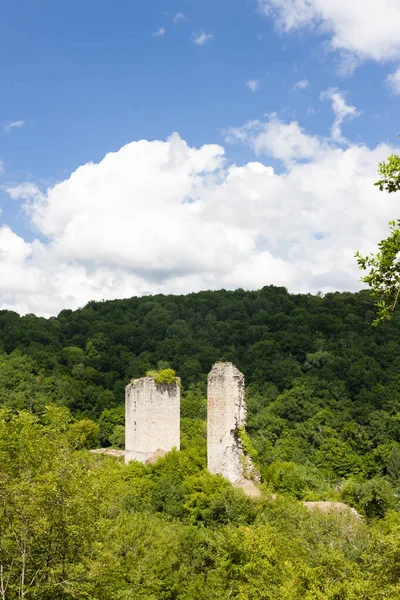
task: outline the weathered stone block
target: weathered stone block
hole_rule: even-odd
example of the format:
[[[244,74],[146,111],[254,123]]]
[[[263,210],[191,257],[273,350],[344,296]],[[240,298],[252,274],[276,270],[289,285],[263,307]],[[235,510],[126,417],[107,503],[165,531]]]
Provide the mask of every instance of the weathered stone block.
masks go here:
[[[156,384],[153,377],[143,377],[126,386],[125,397],[125,411],[126,415],[125,432],[125,463],[134,460],[145,462],[153,456],[157,451],[167,452],[175,448],[180,449],[180,391],[179,380],[171,384]]]
[[[207,434],[208,456],[208,470],[213,474],[220,474],[236,485],[249,479],[258,477],[257,476],[249,456],[245,454],[239,435],[240,429],[245,427],[246,415],[244,376],[232,363],[215,363],[208,377],[208,429]]]

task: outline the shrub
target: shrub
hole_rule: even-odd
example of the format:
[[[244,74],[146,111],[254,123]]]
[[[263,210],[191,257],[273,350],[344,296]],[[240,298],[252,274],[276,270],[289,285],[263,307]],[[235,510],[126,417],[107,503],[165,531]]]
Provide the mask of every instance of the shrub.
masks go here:
[[[121,449],[125,449],[125,427],[121,425],[116,425],[112,433],[109,438],[111,445]]]
[[[120,406],[120,407],[105,409],[102,413],[99,420],[100,432],[100,441],[101,445],[106,446],[115,443],[111,441],[111,437],[113,436],[116,426],[123,426],[125,422],[125,415],[124,406]]]
[[[76,422],[70,425],[69,432],[70,440],[74,448],[79,449],[85,448],[87,449],[94,448],[98,445],[100,429],[99,425],[90,419],[85,419]]]
[[[303,499],[305,495],[312,491],[317,491],[322,487],[323,481],[320,475],[316,469],[311,467],[307,467],[291,462],[276,461],[271,465],[262,469],[262,475],[264,480],[272,485],[275,491],[289,494],[299,499]]]
[[[176,383],[178,379],[174,370],[169,368],[168,369],[164,369],[160,371],[154,370],[147,371],[146,376],[149,377],[153,377],[156,385],[167,384],[171,384]]]
[[[354,479],[350,479],[345,486],[342,493],[343,500],[353,506],[362,513],[369,519],[376,518],[383,518],[389,508],[395,508],[396,500],[392,486],[385,478],[376,478],[366,481]]]

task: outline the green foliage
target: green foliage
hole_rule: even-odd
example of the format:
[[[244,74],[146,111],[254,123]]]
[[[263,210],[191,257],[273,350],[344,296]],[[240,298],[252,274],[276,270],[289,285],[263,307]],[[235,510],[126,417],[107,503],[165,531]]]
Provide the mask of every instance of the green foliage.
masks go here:
[[[192,385],[186,390],[182,390],[181,397],[181,418],[200,419],[206,420],[207,415],[207,406],[206,391],[202,389],[202,385]]]
[[[14,411],[25,409],[39,415],[45,406],[52,403],[67,407],[75,420],[89,419],[100,423],[100,446],[121,445],[121,429],[124,425],[124,390],[131,376],[140,377],[155,364],[160,371],[171,368],[182,376],[182,442],[184,446],[195,443],[203,458],[205,443],[198,420],[206,418],[206,390],[207,374],[214,361],[221,357],[234,362],[245,375],[248,410],[246,430],[258,455],[257,462],[262,467],[279,460],[318,468],[328,480],[357,475],[368,477],[386,477],[387,461],[393,445],[400,442],[400,344],[396,314],[384,329],[370,327],[373,317],[373,304],[368,293],[336,293],[319,296],[289,294],[284,288],[269,286],[255,292],[235,291],[202,292],[185,296],[160,296],[94,303],[76,311],[64,311],[56,318],[50,320],[19,316],[8,311],[0,311],[0,343],[4,350],[0,357],[0,402]]]
[[[328,494],[333,492],[328,487],[323,475],[314,467],[307,467],[291,462],[277,461],[262,470],[263,481],[269,484],[274,491],[285,494],[288,494],[298,499],[305,499],[310,500],[314,499],[313,493],[317,492],[318,499],[324,499]]]
[[[331,473],[337,477],[343,477],[362,472],[362,458],[354,451],[349,443],[339,439],[335,436],[328,436],[323,442],[315,454],[315,462],[318,467],[324,470],[326,474]]]
[[[125,447],[125,427],[121,425],[116,425],[112,433],[109,438],[109,440],[112,446],[117,448],[124,449]]]
[[[145,599],[184,600],[235,599],[336,600],[392,598],[399,596],[399,540],[400,346],[397,310],[384,328],[370,328],[375,312],[368,292],[294,296],[282,288],[268,286],[259,291],[205,292],[183,296],[159,296],[91,303],[76,311],[62,311],[57,318],[47,320],[0,310],[0,462],[0,599],[2,571],[9,582],[5,600],[21,600],[21,584],[27,600],[72,600],[77,598],[99,600]],[[253,501],[219,477],[209,475],[206,469],[206,388],[209,369],[220,356],[235,363],[245,375],[248,412],[246,430],[257,453],[257,464],[263,476],[263,497]],[[159,371],[173,369],[182,376],[181,452],[173,451],[150,466],[90,453],[84,448],[97,444],[123,447],[124,389],[131,376],[140,377],[155,365]],[[369,518],[358,521],[347,515],[310,513],[301,503],[305,500],[344,500]]]
[[[398,303],[400,290],[400,265],[398,257],[400,256],[400,220],[389,222],[390,235],[378,244],[379,251],[376,255],[372,254],[364,257],[357,251],[356,256],[360,270],[369,270],[368,274],[360,279],[370,287],[372,297],[376,299],[375,305],[378,310],[374,325],[378,325],[390,319]],[[392,193],[400,190],[400,155],[390,155],[386,161],[379,163],[379,173],[383,177],[374,184],[382,191]]]
[[[378,325],[383,322],[390,319],[393,312],[397,306],[400,292],[400,263],[398,258],[400,254],[400,219],[396,222],[392,220],[389,224],[390,228],[390,235],[378,244],[379,252],[375,255],[372,254],[363,258],[360,253],[356,253],[359,268],[363,270],[370,270],[366,276],[362,277],[362,281],[370,287],[372,297],[376,298],[375,306],[378,308],[378,314],[374,324]]]
[[[387,473],[388,477],[391,482],[396,488],[400,488],[400,449],[398,445],[393,446],[387,461]]]
[[[369,519],[384,517],[387,511],[396,505],[396,499],[393,488],[388,481],[382,478],[376,478],[366,481],[352,479],[347,482],[342,492],[343,499],[354,507]]]
[[[382,177],[382,178],[374,184],[379,187],[380,191],[387,191],[388,193],[392,193],[400,190],[400,156],[396,155],[390,155],[386,162],[379,162],[379,171]]]
[[[368,564],[374,588],[380,586],[380,597],[397,598],[400,593],[400,529],[399,513],[389,511],[385,519],[378,524],[372,531],[372,542],[370,548],[371,554],[368,561]]]
[[[56,599],[82,597],[87,587],[87,575],[85,571],[84,561],[89,559],[95,540],[95,529],[93,525],[98,517],[97,482],[89,467],[89,457],[74,453],[69,443],[68,412],[51,409],[46,416],[47,426],[41,425],[37,417],[25,412],[15,416],[3,409],[0,413],[0,510],[0,585],[3,590],[3,597],[12,600],[19,598],[31,598]]]
[[[178,379],[174,370],[169,368],[158,371],[154,370],[150,370],[146,372],[146,377],[153,377],[156,385],[168,384],[169,385],[177,382]]]
[[[117,408],[105,409],[100,416],[99,422],[100,434],[99,432],[100,441],[101,446],[107,446],[112,444],[111,439],[117,426],[123,427],[125,423],[125,410],[123,405]]]
[[[87,448],[88,449],[98,447],[100,428],[98,424],[89,419],[84,419],[71,424],[69,428],[69,433],[71,441],[73,447],[77,449]]]
[[[306,489],[318,484],[320,474],[298,465],[281,463],[268,468],[269,482],[290,496],[273,499],[269,496],[253,501],[221,477],[207,473],[194,434],[188,448],[180,452],[173,451],[151,466],[134,462],[127,465],[113,458],[74,450],[69,411],[64,407],[49,406],[45,414],[39,417],[27,412],[16,414],[4,407],[0,413],[0,596],[6,600],[71,600],[89,598],[94,600],[155,599],[178,600],[218,600],[222,598],[284,600],[377,600],[382,597],[397,598],[399,589],[400,539],[400,514],[389,510],[383,520],[370,526],[350,515],[312,513],[293,497],[303,497]],[[376,480],[360,491],[351,488],[352,497],[375,517],[377,510],[389,506],[383,480]],[[195,420],[185,419],[185,429],[189,431]]]
[[[245,428],[240,425],[237,429],[237,434],[240,441],[245,454],[250,457],[254,461],[256,461],[258,454],[245,430]]]
[[[212,527],[233,523],[240,524],[252,523],[255,519],[256,515],[256,510],[253,502],[248,498],[244,494],[241,490],[234,489],[226,480],[219,476],[214,476],[207,473],[193,476],[185,480],[185,494],[184,507],[186,515],[185,519],[188,523]]]
[[[204,457],[204,464],[206,464],[207,427],[206,421],[199,419],[181,418],[181,448],[186,450],[190,448],[195,449]]]

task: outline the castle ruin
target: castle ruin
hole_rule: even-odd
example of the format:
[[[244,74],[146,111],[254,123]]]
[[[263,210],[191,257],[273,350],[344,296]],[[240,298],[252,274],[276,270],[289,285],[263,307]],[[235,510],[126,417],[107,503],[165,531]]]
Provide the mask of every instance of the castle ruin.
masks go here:
[[[244,394],[244,375],[231,363],[225,363],[219,362],[214,365],[208,377],[208,418],[207,441],[208,470],[213,474],[220,474],[234,484],[242,484],[250,479],[258,479],[250,458],[245,452],[240,435],[244,430],[246,422],[246,408]]]
[[[256,496],[258,492],[253,483],[260,480],[249,455],[248,441],[245,434],[246,414],[244,375],[231,363],[218,362],[214,365],[208,377],[207,467],[210,473],[222,475],[233,484],[244,489],[248,494]],[[180,450],[180,383],[178,378],[172,383],[156,383],[155,377],[144,377],[134,381],[126,387],[125,402],[126,423],[125,430],[125,463],[135,460],[144,463],[148,463],[162,456],[174,448]]]
[[[125,388],[125,462],[136,460],[144,463],[153,457],[156,453],[160,454],[168,452],[174,448],[180,450],[180,390],[179,379],[170,384],[164,383],[156,384],[153,377],[143,377],[134,381]]]

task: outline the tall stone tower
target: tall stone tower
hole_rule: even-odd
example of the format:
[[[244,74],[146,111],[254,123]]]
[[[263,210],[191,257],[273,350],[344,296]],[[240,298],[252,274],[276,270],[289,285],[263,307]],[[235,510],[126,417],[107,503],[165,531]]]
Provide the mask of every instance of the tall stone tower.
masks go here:
[[[244,375],[231,363],[216,363],[209,374],[208,379],[208,430],[207,434],[208,452],[208,470],[213,474],[220,474],[235,484],[239,484],[249,478],[253,469],[250,457],[245,455],[240,438],[240,428],[244,428],[246,421],[246,408],[244,396]]]
[[[153,377],[143,377],[126,386],[125,397],[125,413],[126,417],[125,428],[125,462],[136,460],[144,463],[159,450],[167,452],[175,448],[180,449],[180,391],[179,380],[171,384],[156,384]]]

